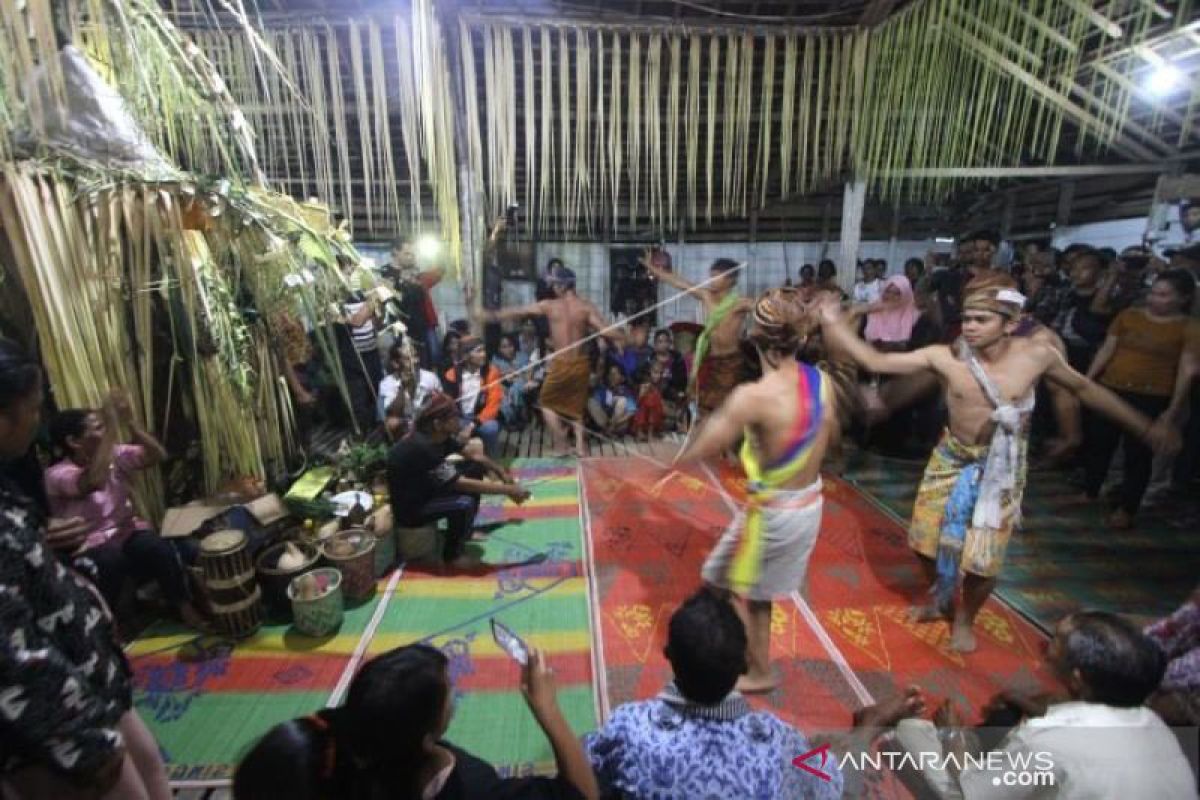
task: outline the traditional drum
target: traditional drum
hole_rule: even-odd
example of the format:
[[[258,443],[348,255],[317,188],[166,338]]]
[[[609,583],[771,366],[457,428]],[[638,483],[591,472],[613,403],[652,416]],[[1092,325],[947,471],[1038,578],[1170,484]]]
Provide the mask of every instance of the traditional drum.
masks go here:
[[[262,624],[263,614],[260,589],[255,579],[255,572],[249,551],[246,534],[239,530],[222,530],[209,535],[200,542],[200,563],[210,607],[217,627],[223,633],[234,638],[243,638],[254,634]]]

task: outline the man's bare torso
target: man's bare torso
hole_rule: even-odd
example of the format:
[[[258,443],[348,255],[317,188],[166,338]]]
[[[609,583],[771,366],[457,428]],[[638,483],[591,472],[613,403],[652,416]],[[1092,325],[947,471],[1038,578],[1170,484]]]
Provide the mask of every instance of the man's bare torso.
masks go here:
[[[750,308],[749,303],[742,301],[733,310],[712,332],[709,339],[709,354],[715,356],[723,356],[739,351],[742,330],[746,315]],[[710,292],[706,292],[703,297],[706,313],[710,315],[725,296]]]
[[[555,299],[542,301],[540,305],[545,312],[549,325],[551,345],[556,352],[567,348],[584,338],[588,334],[592,315],[596,312],[590,303],[572,294]]]
[[[800,404],[798,378],[796,370],[777,370],[770,372],[757,382],[747,387],[744,396],[750,407],[752,442],[764,467],[782,458],[791,442],[791,436]],[[804,469],[789,481],[784,488],[797,489],[810,485],[818,476],[827,446],[836,426],[834,409],[828,406],[824,411],[824,424],[813,451]]]
[[[949,414],[949,426],[952,434],[963,444],[988,444],[995,428],[991,418],[994,408],[970,370],[966,361],[957,357],[949,347],[937,347],[932,360],[945,391]],[[1025,398],[1046,371],[1046,346],[1040,343],[1010,338],[1006,351],[994,360],[986,360],[980,356],[980,362],[1004,401],[1015,405]]]

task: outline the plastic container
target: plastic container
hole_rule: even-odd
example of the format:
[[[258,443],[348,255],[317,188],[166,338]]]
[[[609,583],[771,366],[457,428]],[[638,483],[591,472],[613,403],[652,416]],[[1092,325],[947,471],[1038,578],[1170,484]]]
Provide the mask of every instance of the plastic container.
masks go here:
[[[256,561],[256,569],[259,583],[268,612],[272,618],[285,621],[291,619],[292,607],[288,594],[288,586],[294,578],[314,568],[321,557],[319,549],[315,545],[305,542],[290,542],[300,551],[304,558],[299,565],[288,568],[280,568],[278,563],[289,542],[282,542],[267,548],[260,553]]]
[[[342,575],[337,569],[326,567],[309,571],[292,579],[288,586],[287,594],[291,603],[294,625],[297,630],[310,637],[324,637],[336,632],[342,623],[344,608],[342,589]]]

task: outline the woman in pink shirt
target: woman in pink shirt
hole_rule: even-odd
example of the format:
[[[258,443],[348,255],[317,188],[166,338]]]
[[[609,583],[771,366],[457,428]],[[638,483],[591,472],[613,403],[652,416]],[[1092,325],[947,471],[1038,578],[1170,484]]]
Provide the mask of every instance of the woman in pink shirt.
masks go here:
[[[160,537],[145,521],[136,516],[130,496],[130,486],[134,472],[156,465],[167,456],[164,447],[150,434],[137,426],[127,396],[114,392],[100,410],[76,409],[60,412],[51,423],[50,432],[54,446],[64,457],[46,471],[45,482],[52,515],[58,517],[83,519],[90,527],[82,544],[65,554],[86,571],[90,560],[98,587],[111,607],[116,608],[126,577],[157,583],[166,602],[177,611],[184,622],[194,627],[203,627],[203,619],[191,603],[185,571],[179,552],[171,542]],[[116,443],[118,428],[122,422],[131,430],[131,443]]]

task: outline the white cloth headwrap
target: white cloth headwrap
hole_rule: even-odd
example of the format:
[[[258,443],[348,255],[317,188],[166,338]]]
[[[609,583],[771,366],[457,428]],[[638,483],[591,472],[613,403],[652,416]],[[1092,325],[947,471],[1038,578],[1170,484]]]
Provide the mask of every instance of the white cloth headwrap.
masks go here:
[[[1003,493],[1015,488],[1016,472],[1020,458],[1020,444],[1019,431],[1022,419],[1033,411],[1036,391],[1032,388],[1018,405],[1005,403],[994,383],[984,370],[974,352],[964,341],[960,340],[959,351],[977,382],[994,409],[990,417],[996,424],[990,444],[981,479],[979,496],[974,509],[972,527],[996,530],[1001,527]]]

